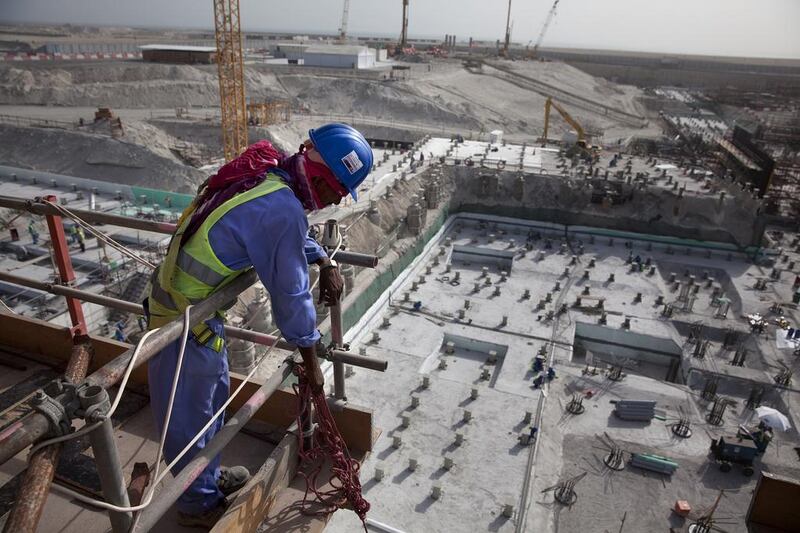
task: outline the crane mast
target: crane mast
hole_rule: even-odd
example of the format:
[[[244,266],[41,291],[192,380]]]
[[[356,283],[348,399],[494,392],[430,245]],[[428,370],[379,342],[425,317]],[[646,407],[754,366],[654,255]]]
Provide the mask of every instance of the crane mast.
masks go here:
[[[349,10],[350,0],[344,0],[343,6],[342,17],[340,26],[339,31],[339,41],[345,41],[347,34],[347,29],[349,14]]]
[[[400,43],[400,49],[406,48],[407,43],[408,16],[409,4],[409,0],[402,0],[402,25]]]
[[[508,4],[507,19],[505,37],[503,49],[501,55],[504,57],[508,57],[508,53],[510,44],[511,32],[511,21],[510,17],[511,13],[511,0],[509,0]]]
[[[532,57],[536,57],[540,46],[542,42],[546,32],[550,25],[556,13],[556,10],[560,0],[555,0],[547,16],[544,24],[537,39],[532,52]]]
[[[244,84],[242,46],[238,0],[214,0],[216,55],[218,70],[221,116],[222,132],[225,160],[229,161],[239,155],[248,145],[248,136]]]

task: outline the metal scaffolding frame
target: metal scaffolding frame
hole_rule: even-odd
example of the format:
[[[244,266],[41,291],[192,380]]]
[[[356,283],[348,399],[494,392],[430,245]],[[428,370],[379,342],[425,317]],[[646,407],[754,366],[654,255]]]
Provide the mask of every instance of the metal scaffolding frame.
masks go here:
[[[87,422],[103,422],[89,433],[104,497],[107,502],[122,507],[129,506],[124,480],[110,421],[102,417],[109,407],[107,389],[121,380],[134,354],[133,347],[87,376],[92,351],[86,335],[87,329],[81,306],[81,300],[141,315],[143,310],[141,305],[69,287],[74,274],[61,218],[62,213],[46,202],[56,203],[54,195],[31,201],[0,195],[0,206],[47,216],[60,283],[45,283],[0,271],[0,280],[65,296],[73,326],[71,332],[75,343],[64,378],[57,386],[37,394],[37,403],[60,410],[58,423],[54,424],[52,409],[36,408],[0,437],[0,465],[40,440],[54,436],[54,425],[62,426],[62,434],[68,434],[76,417],[75,403]],[[135,519],[130,512],[109,511],[113,532],[149,530],[171,506],[214,456],[224,448],[289,376],[295,359],[290,355],[246,402],[205,447],[173,480],[159,491],[156,498]],[[57,443],[42,447],[33,454],[14,508],[3,531],[32,531],[36,529],[51,485],[61,445]],[[385,372],[388,362],[345,352],[342,339],[341,303],[330,307],[332,346],[318,350],[318,356],[330,360],[334,369],[334,396],[337,401],[345,401],[344,364]],[[188,325],[192,327],[227,305],[258,279],[252,268],[189,310]],[[90,223],[101,223],[161,233],[173,233],[174,224],[150,221],[93,211],[71,210],[73,214]],[[183,320],[176,320],[154,332],[142,341],[134,367],[139,367],[180,336],[184,328]],[[295,346],[274,336],[248,330],[226,326],[226,334],[232,337],[293,352]],[[377,266],[377,256],[339,251],[335,257],[339,263],[371,268]]]

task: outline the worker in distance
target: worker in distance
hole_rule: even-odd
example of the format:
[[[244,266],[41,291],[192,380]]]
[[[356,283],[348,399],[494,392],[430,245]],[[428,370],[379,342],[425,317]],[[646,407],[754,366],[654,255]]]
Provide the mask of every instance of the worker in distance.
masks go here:
[[[309,131],[309,137],[294,156],[283,154],[265,140],[255,143],[202,184],[196,197],[180,218],[166,256],[152,276],[151,290],[145,302],[149,329],[161,327],[181,317],[187,306],[210,296],[246,270],[253,267],[269,293],[275,321],[285,339],[298,346],[311,385],[316,392],[323,390],[323,378],[314,348],[320,336],[316,326],[316,312],[310,291],[308,265],[315,264],[319,267],[319,301],[333,306],[341,296],[343,284],[340,274],[319,244],[309,236],[306,214],[340,202],[347,194],[357,201],[357,189],[373,167],[373,152],[362,134],[346,124],[333,123]],[[164,449],[165,459],[170,463],[204,426],[229,397],[229,380],[223,311],[193,327],[186,348]],[[225,498],[246,484],[251,474],[243,467],[221,468],[218,455],[178,500],[178,520],[181,525],[210,528],[225,511]],[[162,432],[181,344],[178,338],[148,362],[150,398],[158,431]],[[173,474],[181,470],[225,424],[221,416],[174,467]]]

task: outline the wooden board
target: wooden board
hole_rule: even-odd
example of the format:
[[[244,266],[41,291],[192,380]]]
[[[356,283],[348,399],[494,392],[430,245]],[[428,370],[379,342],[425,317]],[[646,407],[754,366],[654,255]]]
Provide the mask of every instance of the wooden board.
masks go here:
[[[301,475],[296,475],[288,487],[281,491],[278,495],[261,525],[261,529],[273,533],[293,533],[299,531],[306,533],[322,533],[333,514],[313,514],[325,510],[320,504],[314,501],[314,495],[310,496],[306,509],[302,506],[306,485],[305,479]],[[325,464],[317,479],[326,480],[330,478],[329,464]],[[352,456],[361,463],[366,459],[366,453]],[[327,483],[319,488],[322,493],[332,489],[331,484]],[[354,512],[348,509],[341,509],[335,512],[346,513]]]
[[[280,492],[287,487],[290,482],[295,476],[298,464],[297,449],[297,437],[295,433],[289,431],[282,439],[259,470],[241,491],[223,516],[212,529],[212,533],[247,532],[256,531]]]
[[[784,532],[800,531],[800,510],[797,505],[800,500],[800,480],[763,471],[753,495],[747,517],[747,525],[767,526]]]

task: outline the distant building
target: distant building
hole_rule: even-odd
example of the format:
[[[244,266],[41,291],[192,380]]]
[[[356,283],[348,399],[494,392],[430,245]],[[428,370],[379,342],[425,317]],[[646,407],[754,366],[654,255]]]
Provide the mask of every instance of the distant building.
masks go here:
[[[720,149],[717,153],[719,160],[730,173],[736,181],[751,185],[758,193],[759,197],[763,197],[769,187],[775,165],[775,161],[752,141],[752,134],[740,126],[735,126],[731,138],[719,138],[717,142]]]
[[[142,53],[143,60],[149,62],[169,63],[202,64],[210,64],[215,62],[216,58],[216,48],[208,46],[168,45],[151,44],[149,45],[140,46]]]
[[[296,42],[283,42],[272,46],[271,53],[277,58],[285,58],[289,64],[303,64],[305,52],[309,45]]]
[[[304,55],[304,62],[306,66],[336,68],[356,69],[373,68],[376,62],[376,59],[374,51],[365,46],[355,45],[313,45],[306,48]]]
[[[377,61],[387,61],[386,49],[378,50],[361,45],[319,44],[312,44],[295,41],[284,41],[270,45],[269,50],[276,60],[281,60],[285,59],[287,63],[295,65],[303,65],[313,67],[353,69],[375,68]]]

